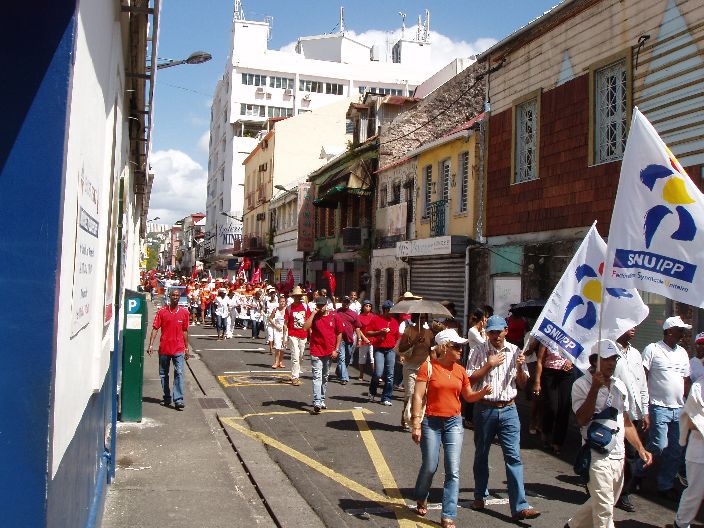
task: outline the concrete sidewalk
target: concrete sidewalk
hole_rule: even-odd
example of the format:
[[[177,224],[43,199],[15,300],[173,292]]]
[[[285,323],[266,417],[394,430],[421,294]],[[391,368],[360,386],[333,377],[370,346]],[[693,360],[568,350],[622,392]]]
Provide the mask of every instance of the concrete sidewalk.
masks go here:
[[[321,521],[260,444],[255,442],[233,445],[220,424],[219,417],[236,417],[240,416],[196,353],[189,361],[186,371],[185,410],[180,411],[160,405],[161,389],[158,373],[158,359],[156,353],[153,357],[145,356],[143,402],[143,420],[139,423],[118,423],[116,476],[107,493],[102,526],[106,528],[154,528],[258,526],[322,526]]]

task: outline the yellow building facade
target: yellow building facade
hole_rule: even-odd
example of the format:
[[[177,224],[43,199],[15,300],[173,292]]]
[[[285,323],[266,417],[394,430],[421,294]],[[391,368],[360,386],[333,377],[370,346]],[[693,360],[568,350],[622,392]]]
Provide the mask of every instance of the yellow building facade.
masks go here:
[[[478,208],[477,200],[478,166],[478,134],[470,127],[449,134],[418,149],[414,153],[417,157],[416,197],[415,222],[416,229],[415,238],[420,239],[442,236],[466,236],[475,239]]]

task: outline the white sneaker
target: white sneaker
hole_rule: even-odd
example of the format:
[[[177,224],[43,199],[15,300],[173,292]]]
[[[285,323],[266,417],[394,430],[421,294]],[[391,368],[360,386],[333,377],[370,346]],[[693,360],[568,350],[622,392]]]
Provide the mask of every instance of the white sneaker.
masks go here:
[[[386,406],[392,406],[392,402],[387,400],[380,403],[383,405]]]

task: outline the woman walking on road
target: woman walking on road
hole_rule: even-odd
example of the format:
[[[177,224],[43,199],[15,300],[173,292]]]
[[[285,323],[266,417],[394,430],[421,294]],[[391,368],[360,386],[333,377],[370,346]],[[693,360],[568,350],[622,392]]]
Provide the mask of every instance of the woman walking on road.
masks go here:
[[[454,528],[458,502],[460,462],[464,430],[462,423],[460,395],[467,401],[474,402],[491,393],[491,386],[485,385],[480,391],[473,391],[466,370],[457,362],[461,359],[462,345],[467,343],[467,339],[461,338],[453,328],[439,332],[435,337],[437,359],[424,362],[418,371],[412,403],[412,439],[421,446],[422,462],[415,485],[416,511],[421,517],[428,513],[427,501],[433,477],[438,468],[440,446],[443,446],[445,478],[443,489],[441,524],[443,528]],[[423,417],[424,396],[426,400],[425,417]]]
[[[370,338],[366,333],[368,327],[375,315],[372,310],[372,303],[368,299],[363,301],[362,306],[362,310],[358,318],[361,325],[360,330],[364,339],[358,342],[358,361],[359,375],[358,380],[363,381],[367,363],[369,361],[373,370],[374,366],[374,353]]]
[[[405,431],[410,431],[411,403],[418,371],[420,367],[428,358],[431,354],[431,347],[433,339],[433,332],[424,326],[427,321],[427,315],[424,314],[419,317],[417,326],[406,326],[398,345],[399,354],[403,357],[403,375],[404,397],[404,406],[402,410],[401,426]]]
[[[282,294],[278,299],[278,306],[272,310],[268,320],[271,329],[272,343],[272,347],[274,355],[274,363],[271,368],[284,368],[283,358],[284,354],[286,340],[285,329],[285,325],[287,306],[286,296]]]
[[[537,358],[535,382],[533,388],[533,396],[542,402],[542,431],[544,447],[552,450],[554,454],[559,455],[565,440],[570,415],[572,384],[573,380],[572,363],[560,354],[552,352],[540,344]]]

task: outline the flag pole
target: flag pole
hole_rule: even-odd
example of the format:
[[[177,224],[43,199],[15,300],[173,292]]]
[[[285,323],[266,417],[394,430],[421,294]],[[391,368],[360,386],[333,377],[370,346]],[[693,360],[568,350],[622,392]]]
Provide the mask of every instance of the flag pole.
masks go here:
[[[596,368],[598,372],[600,368],[600,353],[602,334],[602,325],[604,306],[606,297],[605,294],[604,277],[606,276],[608,256],[608,241],[607,243],[606,257],[604,261],[604,274],[602,275],[601,288],[601,301],[599,311],[598,333],[597,348],[597,366]],[[592,226],[598,233],[598,229],[596,227],[597,221],[595,220]]]

